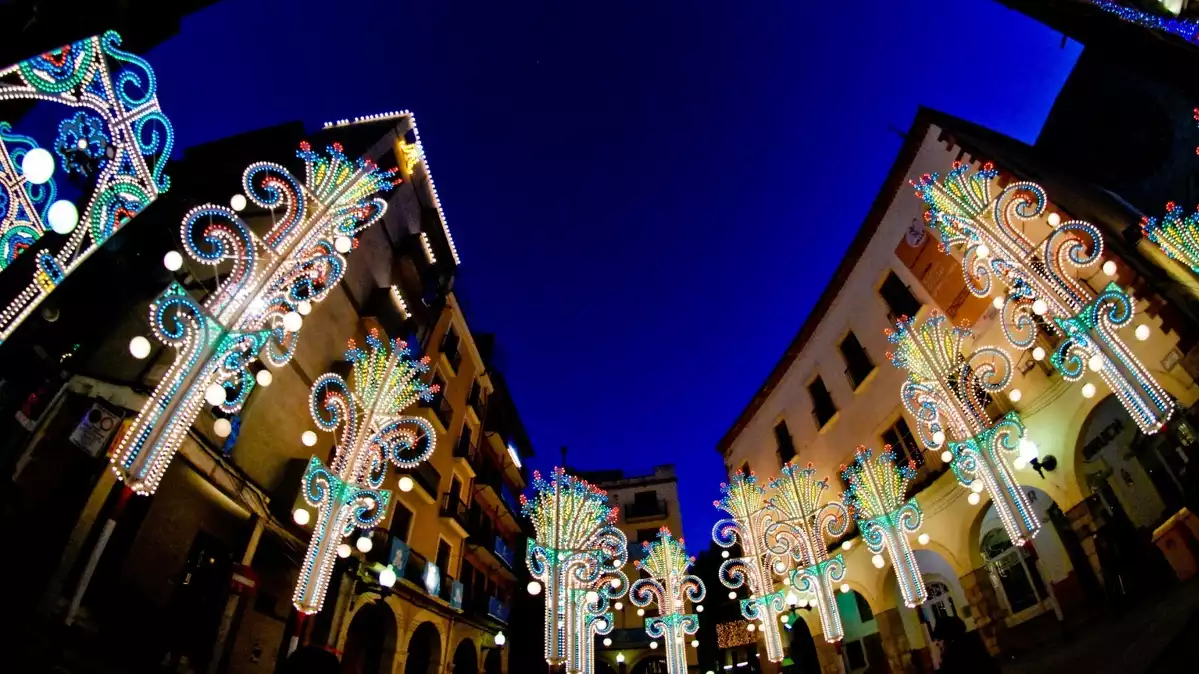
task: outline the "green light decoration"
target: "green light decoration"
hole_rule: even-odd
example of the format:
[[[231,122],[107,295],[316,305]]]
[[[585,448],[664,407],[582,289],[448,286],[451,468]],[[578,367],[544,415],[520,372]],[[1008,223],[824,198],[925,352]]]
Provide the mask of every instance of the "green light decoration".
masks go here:
[[[635,566],[650,576],[633,581],[629,598],[636,607],[644,608],[652,601],[657,601],[659,616],[645,619],[645,630],[651,638],[664,639],[668,674],[687,674],[686,636],[695,634],[699,627],[699,615],[686,613],[687,601],[698,603],[704,599],[705,588],[701,580],[688,572],[695,560],[688,556],[682,539],[674,539],[667,527],[661,527],[655,542],[642,542],[646,557],[635,562]]]

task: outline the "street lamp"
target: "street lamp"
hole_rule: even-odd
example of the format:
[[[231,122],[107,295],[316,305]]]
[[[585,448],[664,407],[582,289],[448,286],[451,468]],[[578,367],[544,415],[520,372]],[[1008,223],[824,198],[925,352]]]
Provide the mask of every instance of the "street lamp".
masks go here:
[[[497,647],[502,648],[505,644],[507,639],[506,638],[502,631],[498,631],[494,637],[494,642]]]

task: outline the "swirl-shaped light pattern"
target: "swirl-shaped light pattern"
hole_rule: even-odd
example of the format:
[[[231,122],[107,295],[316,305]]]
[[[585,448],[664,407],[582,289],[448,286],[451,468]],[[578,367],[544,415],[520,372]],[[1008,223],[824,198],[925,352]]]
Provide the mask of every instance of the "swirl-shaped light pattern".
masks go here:
[[[896,465],[896,454],[889,448],[872,459],[872,451],[865,447],[856,449],[854,464],[841,466],[842,477],[848,486],[841,499],[857,519],[863,538],[872,552],[878,554],[887,549],[906,606],[913,607],[927,600],[927,591],[916,559],[906,536],[919,530],[922,514],[915,500],[905,500],[907,486],[916,474],[914,462],[910,460],[906,465]]]
[[[388,461],[402,468],[410,468],[427,459],[435,449],[436,434],[425,419],[401,414],[419,400],[431,400],[439,388],[422,383],[419,376],[428,371],[428,357],[413,360],[405,342],[396,339],[386,344],[373,329],[367,337],[367,349],[357,348],[352,339],[345,359],[353,364],[352,387],[339,375],[327,372],[314,382],[309,401],[313,420],[322,431],[336,433],[340,428],[331,466],[327,469],[317,457],[311,458],[304,482],[306,502],[317,509],[316,522],[293,597],[294,606],[304,614],[320,612],[340,542],[355,529],[372,529],[385,515],[391,492],[381,489]],[[396,447],[399,435],[408,453],[403,455]]]
[[[1044,189],[1032,182],[1012,181],[994,199],[992,187],[1000,173],[990,162],[972,174],[968,165],[956,162],[943,180],[936,174],[926,174],[911,184],[928,207],[925,218],[940,236],[942,250],[956,245],[963,248],[962,269],[972,293],[983,298],[992,290],[992,277],[999,280],[1007,293],[1000,316],[1001,325],[1012,347],[1030,349],[1036,341],[1036,326],[1029,311],[1043,313],[1051,330],[1064,338],[1052,361],[1069,381],[1083,377],[1082,363],[1098,362],[1098,374],[1119,398],[1144,434],[1156,433],[1173,414],[1175,403],[1114,330],[1123,322],[1101,316],[1114,303],[1127,304],[1131,313],[1132,299],[1114,283],[1097,294],[1076,273],[1103,260],[1103,237],[1093,224],[1075,220],[1058,223],[1042,243],[1034,244],[1023,232],[1024,223],[1044,216],[1049,203]]]
[[[703,582],[696,576],[688,573],[695,560],[687,555],[683,539],[674,539],[668,528],[662,526],[654,542],[641,542],[645,553],[644,558],[635,562],[635,566],[649,575],[636,581],[632,585],[630,599],[637,607],[646,607],[652,601],[658,604],[658,617],[645,619],[645,630],[650,637],[664,639],[668,674],[687,674],[686,636],[695,634],[699,626],[698,614],[687,614],[687,602],[699,603],[703,600],[706,592]]]
[[[534,470],[533,499],[521,494],[522,514],[532,520],[536,536],[528,541],[527,565],[532,577],[543,584],[545,601],[544,642],[546,661],[553,665],[565,664],[567,671],[590,673],[594,670],[594,634],[611,627],[611,615],[606,613],[609,601],[628,591],[628,579],[620,569],[628,559],[627,537],[613,525],[618,515],[617,508],[609,505],[606,492],[583,480],[567,474],[563,468],[555,468],[548,482]]]
[[[377,219],[385,204],[373,195],[394,185],[394,171],[382,171],[367,160],[347,161],[339,144],[328,148],[328,159],[318,155],[304,142],[297,153],[312,174],[303,185],[280,165],[262,162],[251,165],[243,175],[243,188],[258,207],[284,213],[262,239],[232,210],[218,205],[202,205],[185,214],[181,228],[182,249],[197,263],[212,267],[220,282],[197,309],[206,328],[203,334],[169,342],[182,352],[149,399],[113,457],[113,469],[136,493],[153,493],[181,441],[205,405],[205,392],[214,384],[226,388],[226,399],[219,407],[229,414],[240,410],[256,383],[249,368],[263,355],[274,367],[286,364],[294,353],[299,333],[285,328],[284,316],[297,311],[301,302],[318,303],[340,282],[346,267],[345,257],[335,250],[333,240],[345,232],[347,218],[364,226]],[[374,446],[380,460],[366,465],[382,466],[385,453],[400,466],[422,461],[421,453],[406,448],[412,436],[391,433],[388,442]],[[405,425],[419,436],[430,437],[429,429],[415,420]],[[391,389],[378,395],[399,394],[395,387],[411,365],[401,365]],[[176,301],[179,292],[173,285],[159,298],[167,305]],[[146,78],[126,81],[128,86],[153,84]],[[349,484],[363,483],[361,473],[347,478]],[[116,214],[122,207],[115,200],[107,212]],[[152,307],[152,323],[164,318]],[[406,392],[403,405],[410,404],[412,391]],[[92,223],[93,229],[105,223]]]
[[[22,321],[72,272],[114,233],[169,188],[170,180],[163,172],[174,142],[171,124],[158,105],[155,76],[147,62],[120,49],[121,37],[113,31],[78,41],[0,69],[0,103],[15,102],[13,112],[21,115],[28,104],[49,103],[46,114],[61,115],[55,134],[39,140],[15,131],[10,123],[0,119],[0,273],[22,252],[36,248],[38,262],[28,283],[7,283],[13,290],[0,297],[0,341],[7,339]],[[68,178],[80,193],[73,201],[80,225],[67,235],[49,235],[49,208]],[[47,181],[35,185],[25,176],[23,160],[29,151],[42,147],[52,152],[56,169]],[[43,124],[24,130],[29,133],[55,127]]]

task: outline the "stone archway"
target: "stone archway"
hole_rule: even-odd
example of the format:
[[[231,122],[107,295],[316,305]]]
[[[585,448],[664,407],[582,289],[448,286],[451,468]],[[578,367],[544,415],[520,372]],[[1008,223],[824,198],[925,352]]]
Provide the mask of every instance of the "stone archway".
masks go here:
[[[806,620],[802,619],[792,620],[788,625],[788,631],[790,636],[787,650],[788,656],[798,666],[798,670],[802,672],[820,672],[820,665],[816,641]]]
[[[847,593],[837,592],[837,606],[841,617],[844,633],[842,644],[842,657],[847,671],[886,672],[890,671],[873,605],[868,600],[865,595],[852,588]],[[835,650],[825,650],[820,651],[826,657],[837,657]],[[831,664],[824,662],[823,667],[828,670]]]
[[[441,637],[435,625],[430,622],[422,622],[414,631],[409,641],[407,657],[404,674],[439,674],[441,662]]]
[[[484,674],[503,674],[503,670],[502,653],[500,649],[496,648],[492,648],[487,650],[484,660]]]
[[[397,626],[394,614],[386,604],[380,602],[365,605],[355,613],[349,626],[341,660],[343,674],[391,674],[397,643]]]
[[[479,671],[478,664],[478,658],[475,644],[468,638],[464,638],[459,643],[455,650],[452,661],[452,665],[454,674],[475,674]]]

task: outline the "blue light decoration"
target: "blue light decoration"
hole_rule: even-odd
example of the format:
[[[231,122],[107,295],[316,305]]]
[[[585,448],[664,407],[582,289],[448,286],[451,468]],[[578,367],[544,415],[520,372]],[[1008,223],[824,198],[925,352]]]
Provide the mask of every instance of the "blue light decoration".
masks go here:
[[[962,268],[969,290],[978,297],[989,296],[997,278],[1005,288],[999,319],[1010,344],[1018,349],[1029,349],[1037,336],[1037,315],[1046,317],[1045,325],[1062,338],[1050,360],[1068,382],[1080,380],[1088,369],[1095,371],[1112,390],[1144,434],[1153,434],[1162,428],[1173,413],[1176,404],[1117,333],[1133,320],[1133,299],[1114,282],[1098,293],[1070,274],[1070,267],[1081,270],[1101,261],[1104,241],[1094,225],[1081,221],[1056,222],[1053,217],[1047,219],[1053,232],[1037,247],[1022,232],[1022,222],[1040,218],[1047,208],[1046,192],[1036,183],[1015,181],[1007,185],[995,199],[991,189],[999,173],[990,162],[971,175],[968,165],[956,162],[942,181],[937,174],[926,174],[912,183],[918,196],[929,206],[925,219],[939,232],[942,249],[954,246],[962,247]]]
[[[814,605],[818,610],[825,640],[830,644],[843,639],[844,631],[836,600],[835,585],[843,580],[846,569],[841,553],[829,556],[825,533],[835,539],[845,534],[850,521],[849,513],[841,502],[831,501],[821,504],[822,497],[829,487],[828,480],[815,478],[816,471],[812,463],[803,468],[789,462],[782,467],[781,476],[768,483],[771,490],[769,502],[781,518],[765,532],[771,551],[777,557],[789,556],[799,565],[789,571],[789,583],[800,592],[815,595]]]
[[[715,523],[712,532],[713,540],[723,548],[730,548],[739,542],[743,556],[728,558],[720,566],[719,577],[722,584],[732,590],[747,586],[751,597],[740,601],[742,616],[750,621],[759,621],[758,628],[764,638],[767,660],[780,663],[784,655],[779,627],[781,614],[786,608],[784,590],[775,590],[770,570],[778,560],[769,549],[766,535],[779,516],[767,501],[754,473],[745,474],[739,471],[726,483],[721,484],[722,499],[713,502],[716,507],[730,516]]]
[[[916,419],[918,434],[925,446],[938,451],[948,442],[952,468],[960,484],[978,493],[985,489],[1012,543],[1019,546],[1033,538],[1043,527],[1007,461],[1006,455],[1019,453],[1016,460],[1023,463],[1036,456],[1035,445],[1025,438],[1025,428],[1019,415],[1013,411],[993,422],[987,410],[986,396],[1003,391],[1011,381],[1012,363],[1006,351],[985,345],[964,356],[963,341],[973,335],[967,328],[953,326],[942,314],[935,312],[917,327],[911,319],[900,320],[895,330],[887,330],[887,338],[896,348],[888,357],[896,368],[908,370],[909,376],[901,388],[901,399],[906,410]]]
[[[1091,4],[1104,11],[1112,14],[1124,21],[1133,24],[1175,35],[1194,44],[1199,45],[1199,21],[1159,15],[1123,5],[1111,0],[1088,0]]]
[[[538,471],[534,471],[533,499],[521,495],[522,512],[534,525],[535,537],[527,542],[527,566],[536,584],[545,589],[544,644],[546,661],[553,666],[565,664],[567,672],[589,674],[594,673],[594,635],[610,633],[614,623],[609,603],[628,591],[628,578],[621,569],[628,559],[627,538],[614,524],[618,514],[617,507],[609,506],[606,492],[583,480],[567,474],[563,468],[555,468],[550,481],[544,480]]]
[[[376,328],[366,336],[367,349],[358,348],[352,339],[344,359],[352,365],[352,388],[339,374],[327,373],[317,378],[310,393],[310,412],[319,430],[338,434],[333,458],[328,468],[316,456],[312,457],[302,483],[305,501],[319,511],[293,596],[293,603],[304,615],[320,612],[341,541],[356,529],[371,529],[385,517],[391,493],[382,489],[388,462],[402,468],[412,468],[427,460],[436,447],[436,434],[430,422],[421,417],[405,415],[404,411],[419,400],[430,401],[440,388],[422,383],[419,378],[428,371],[429,357],[413,360],[407,344],[400,340],[382,341]]]
[[[1189,214],[1179,205],[1174,202],[1168,202],[1166,207],[1164,216],[1160,219],[1149,217],[1143,218],[1141,225],[1143,235],[1162,249],[1167,256],[1189,266],[1195,273],[1199,273],[1199,209]]]
[[[842,477],[849,488],[841,496],[844,503],[857,520],[864,541],[875,555],[874,566],[882,568],[880,553],[885,549],[889,554],[905,606],[912,607],[920,605],[927,599],[927,590],[918,564],[906,535],[918,530],[922,521],[922,513],[915,499],[905,500],[907,486],[916,474],[914,460],[902,465],[896,465],[896,454],[889,448],[872,459],[872,452],[863,446],[856,449],[854,463],[841,466]]]
[[[198,206],[184,216],[181,231],[184,248],[192,259],[216,269],[219,286],[200,303],[174,282],[151,305],[150,322],[157,339],[179,350],[176,358],[126,434],[112,460],[112,469],[138,494],[152,494],[187,433],[206,403],[232,415],[239,411],[256,383],[249,368],[261,355],[276,368],[289,362],[296,347],[303,314],[327,295],[343,278],[348,260],[337,250],[351,250],[352,237],[381,219],[387,204],[376,195],[395,185],[394,171],[381,171],[368,159],[348,160],[339,144],[329,146],[327,155],[316,153],[305,141],[296,155],[305,162],[306,181],[303,185],[283,166],[265,162],[251,164],[241,180],[250,202],[270,212],[275,226],[261,238],[231,209],[214,205]]]
[[[635,566],[650,576],[633,581],[630,591],[630,601],[641,609],[656,601],[659,616],[646,618],[645,629],[650,637],[664,641],[668,674],[684,674],[688,672],[685,636],[697,634],[700,619],[697,614],[687,613],[687,602],[697,603],[703,601],[706,592],[703,582],[696,576],[688,573],[695,560],[687,555],[683,539],[674,539],[668,528],[662,526],[655,542],[643,541],[644,558],[635,562]]]
[[[156,98],[156,78],[147,61],[120,49],[121,36],[110,31],[67,45],[0,69],[0,103],[11,102],[19,110],[34,102],[36,115],[63,114],[56,136],[43,143],[0,117],[0,273],[9,269],[20,254],[35,255],[36,261],[31,281],[10,296],[0,297],[0,341],[6,340],[46,297],[105,241],[170,187],[164,171],[174,143],[174,133]]]

